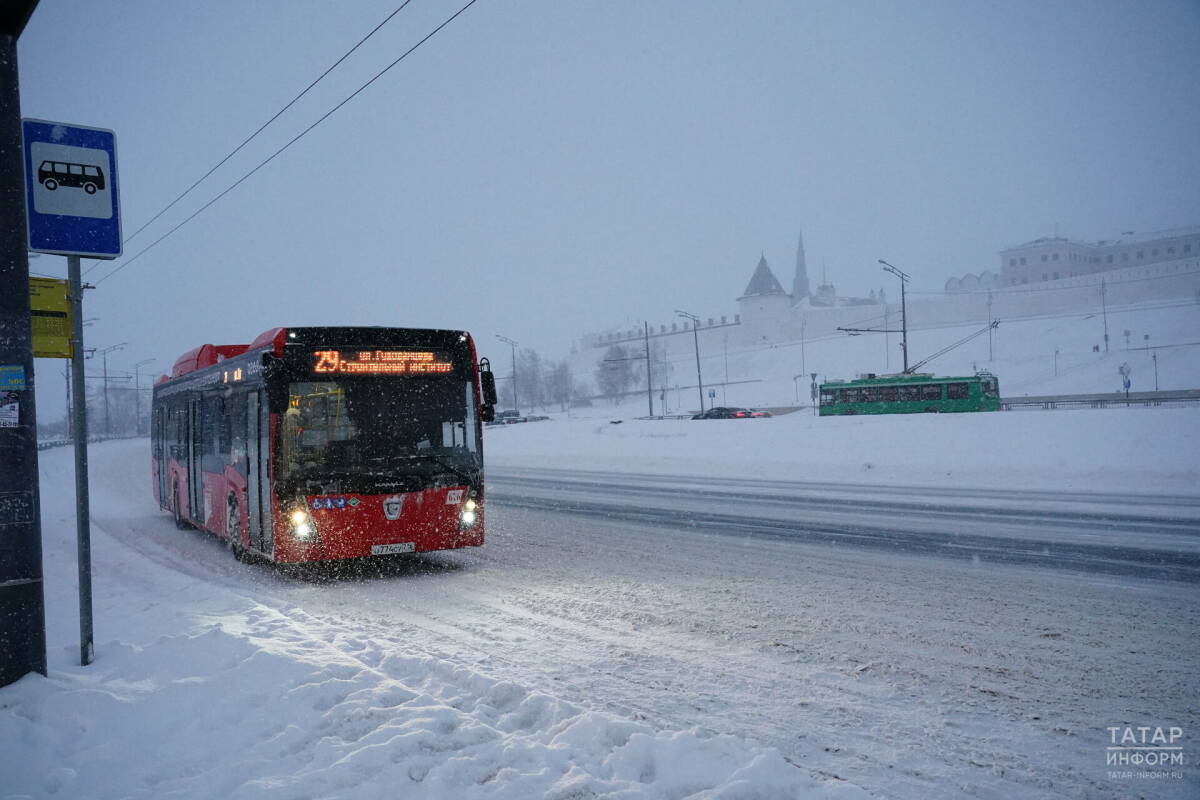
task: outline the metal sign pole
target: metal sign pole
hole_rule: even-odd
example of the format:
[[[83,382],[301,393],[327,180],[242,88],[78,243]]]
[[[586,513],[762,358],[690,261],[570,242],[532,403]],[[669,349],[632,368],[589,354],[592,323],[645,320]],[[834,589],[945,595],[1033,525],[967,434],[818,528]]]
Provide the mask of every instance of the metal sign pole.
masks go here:
[[[81,268],[79,256],[68,256],[70,295],[72,307],[72,332],[73,350],[71,363],[73,385],[71,415],[74,434],[78,562],[80,609],[80,664],[85,666],[91,663],[94,657],[90,542],[90,524],[88,478],[88,433],[86,409]]]

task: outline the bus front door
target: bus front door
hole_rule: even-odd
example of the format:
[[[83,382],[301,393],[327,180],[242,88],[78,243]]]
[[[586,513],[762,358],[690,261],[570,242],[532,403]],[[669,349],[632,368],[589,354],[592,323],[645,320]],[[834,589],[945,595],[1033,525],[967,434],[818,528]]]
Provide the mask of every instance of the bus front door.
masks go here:
[[[264,392],[259,391],[248,394],[247,415],[247,485],[249,538],[251,546],[265,553],[271,553],[273,542],[271,519],[268,468],[269,452],[269,411]]]

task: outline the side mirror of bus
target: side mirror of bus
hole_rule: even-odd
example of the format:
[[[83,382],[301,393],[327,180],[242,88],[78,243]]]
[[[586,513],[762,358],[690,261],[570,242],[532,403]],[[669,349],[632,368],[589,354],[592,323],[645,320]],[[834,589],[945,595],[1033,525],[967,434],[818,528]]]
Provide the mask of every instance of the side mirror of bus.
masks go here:
[[[490,371],[480,373],[481,384],[483,399],[483,404],[494,407],[498,401],[497,393],[494,376]]]
[[[494,376],[489,367],[479,372],[482,395],[481,416],[482,422],[492,422],[495,418],[495,406],[498,401]]]

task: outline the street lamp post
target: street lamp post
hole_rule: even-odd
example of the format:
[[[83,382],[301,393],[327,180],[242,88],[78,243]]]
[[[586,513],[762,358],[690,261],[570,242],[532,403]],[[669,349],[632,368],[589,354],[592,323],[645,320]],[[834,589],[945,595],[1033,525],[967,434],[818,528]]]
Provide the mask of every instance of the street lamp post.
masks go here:
[[[109,408],[109,399],[107,363],[107,356],[109,352],[117,351],[122,349],[128,344],[127,342],[111,346],[100,351],[103,358],[104,386],[103,396],[105,415],[105,435],[111,435]],[[85,397],[82,402],[87,402]]]
[[[517,386],[516,373],[516,363],[515,348],[518,343],[510,338],[497,334],[496,338],[501,341],[510,344],[512,352],[512,380],[513,400],[514,410],[517,411],[517,416],[519,416],[519,407]]]
[[[907,338],[906,297],[905,286],[909,279],[908,275],[882,259],[878,259],[878,263],[884,265],[884,270],[890,272],[901,279],[901,317],[902,326],[900,330],[896,331],[888,327],[886,308],[885,303],[885,325],[884,329],[872,328],[855,328],[839,326],[837,330],[846,332],[852,335],[858,335],[862,333],[869,333],[882,332],[886,334],[892,332],[900,332],[902,336],[901,345],[903,357],[903,374],[909,374]]]
[[[139,370],[140,366],[146,365],[152,363],[156,359],[148,358],[134,364],[135,376],[135,384],[134,388],[135,392],[135,434],[141,434],[140,423],[140,381]]]
[[[909,279],[908,275],[884,260],[878,258],[878,263],[884,265],[884,270],[896,275],[901,281],[902,331],[902,340],[901,344],[903,357],[903,372],[908,373],[907,325],[906,320],[906,303],[905,286]]]
[[[688,312],[676,309],[675,312],[678,316],[691,320],[694,337],[694,342],[696,358],[698,387],[700,404],[700,412],[704,413],[704,394],[701,373],[700,358],[698,340],[698,331],[699,317]]]
[[[802,367],[802,373],[806,373],[805,338],[807,319],[806,317],[802,317],[801,322],[801,345]]]

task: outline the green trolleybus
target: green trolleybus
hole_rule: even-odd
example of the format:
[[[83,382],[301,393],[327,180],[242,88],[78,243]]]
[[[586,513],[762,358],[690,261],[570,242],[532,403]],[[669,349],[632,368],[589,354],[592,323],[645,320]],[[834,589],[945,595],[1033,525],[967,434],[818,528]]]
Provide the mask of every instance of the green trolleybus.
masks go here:
[[[820,385],[820,415],[839,415],[997,411],[1000,407],[998,379],[990,373],[980,372],[970,377],[939,377],[925,373],[882,375],[868,374],[851,381],[828,381]]]

